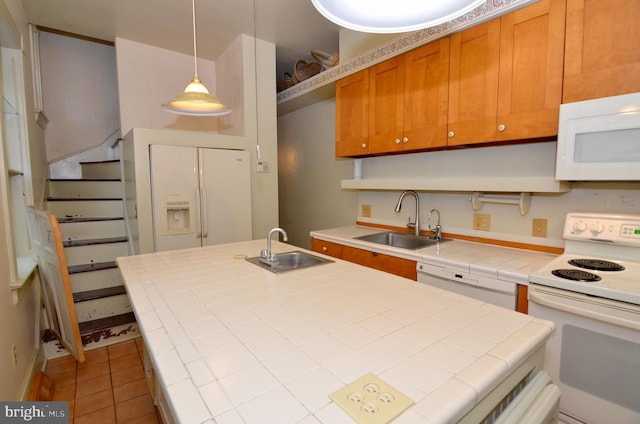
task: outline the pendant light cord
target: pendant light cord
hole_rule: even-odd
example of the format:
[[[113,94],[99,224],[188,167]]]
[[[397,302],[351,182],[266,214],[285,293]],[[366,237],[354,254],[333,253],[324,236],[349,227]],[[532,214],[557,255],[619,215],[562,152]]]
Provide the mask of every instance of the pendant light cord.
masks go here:
[[[197,60],[197,53],[196,32],[196,19],[195,4],[195,0],[192,0],[192,15],[193,37],[193,41],[194,63],[194,68],[195,76],[198,77]]]

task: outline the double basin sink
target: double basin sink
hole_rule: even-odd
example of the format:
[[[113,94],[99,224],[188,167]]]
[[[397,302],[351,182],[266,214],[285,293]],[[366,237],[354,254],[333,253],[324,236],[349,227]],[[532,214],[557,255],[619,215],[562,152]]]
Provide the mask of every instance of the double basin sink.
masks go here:
[[[357,237],[354,239],[365,241],[401,248],[412,250],[415,250],[439,244],[448,241],[448,239],[436,239],[426,236],[419,236],[412,234],[397,232],[383,232]]]
[[[334,261],[300,251],[291,251],[293,252],[278,253],[276,261],[270,262],[260,257],[256,257],[246,258],[245,260],[271,272],[279,273],[306,268],[328,263],[332,263]],[[412,234],[397,232],[383,232],[364,236],[356,237],[356,239],[405,249],[414,250],[431,246],[448,241],[445,239],[438,240],[427,236],[417,236]]]

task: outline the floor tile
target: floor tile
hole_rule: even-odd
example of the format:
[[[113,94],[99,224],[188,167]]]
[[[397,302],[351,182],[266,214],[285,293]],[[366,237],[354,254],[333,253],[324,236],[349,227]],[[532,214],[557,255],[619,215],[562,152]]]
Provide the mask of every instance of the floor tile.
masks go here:
[[[56,384],[54,392],[53,401],[72,401],[75,397],[76,385],[74,384],[69,385],[60,387]]]
[[[144,373],[142,365],[138,363],[138,365],[118,371],[112,372],[111,376],[113,388],[139,379],[144,378]]]
[[[83,368],[79,368],[77,372],[77,382],[92,379],[102,375],[106,375],[110,374],[110,368],[108,362],[101,362],[92,366]]]
[[[116,404],[116,423],[121,424],[128,423],[134,420],[155,412],[155,408],[151,396],[148,394],[120,403]]]
[[[68,356],[63,358],[54,359],[47,362],[45,373],[48,375],[63,373],[64,372],[75,371],[77,362],[72,356]]]
[[[108,351],[106,347],[95,349],[86,351],[85,352],[85,361],[81,362],[78,362],[78,368],[83,368],[93,366],[102,362],[108,361],[109,356],[108,355]]]
[[[58,388],[70,385],[75,385],[76,381],[76,371],[76,369],[65,371],[64,372],[47,374],[54,382],[57,389]]]
[[[162,423],[155,412],[135,419],[131,421],[127,422],[127,424],[157,424]]]
[[[116,404],[138,397],[145,394],[148,394],[149,392],[147,381],[143,377],[143,379],[138,380],[115,387],[114,386],[113,392],[114,400]]]
[[[74,417],[73,423],[76,424],[116,424],[115,415],[115,411],[113,406],[109,406],[89,413],[78,417]]]
[[[113,405],[113,394],[111,389],[107,389],[87,396],[75,399],[75,416],[78,417]]]
[[[130,341],[123,342],[108,346],[109,359],[115,359],[124,356],[132,354],[138,354],[138,349],[136,344],[134,340],[128,340]]]
[[[139,355],[136,351],[136,353],[127,355],[113,359],[109,360],[112,372],[117,372],[122,370],[128,368],[141,364],[141,360]]]
[[[84,397],[105,390],[110,390],[112,386],[111,381],[111,377],[108,373],[88,380],[79,381],[76,386],[76,393],[75,397],[76,399]]]

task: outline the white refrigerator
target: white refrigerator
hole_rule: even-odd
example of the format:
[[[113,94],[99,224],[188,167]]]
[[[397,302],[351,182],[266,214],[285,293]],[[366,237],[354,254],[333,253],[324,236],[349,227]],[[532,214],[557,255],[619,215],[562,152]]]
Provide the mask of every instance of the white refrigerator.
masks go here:
[[[153,208],[154,251],[162,251],[248,240],[252,239],[250,169],[250,159],[248,151],[238,150],[162,145],[150,145],[150,151],[152,204]]]

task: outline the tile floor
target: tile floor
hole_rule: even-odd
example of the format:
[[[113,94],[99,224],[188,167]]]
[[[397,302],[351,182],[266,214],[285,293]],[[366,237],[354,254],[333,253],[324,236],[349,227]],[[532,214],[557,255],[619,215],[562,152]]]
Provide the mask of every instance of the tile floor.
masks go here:
[[[56,387],[54,401],[69,401],[70,424],[98,423],[103,424],[156,424],[161,423],[154,406],[144,374],[142,362],[142,338],[137,338],[84,352],[87,360],[79,364],[70,356],[49,360],[45,372],[54,382]]]

